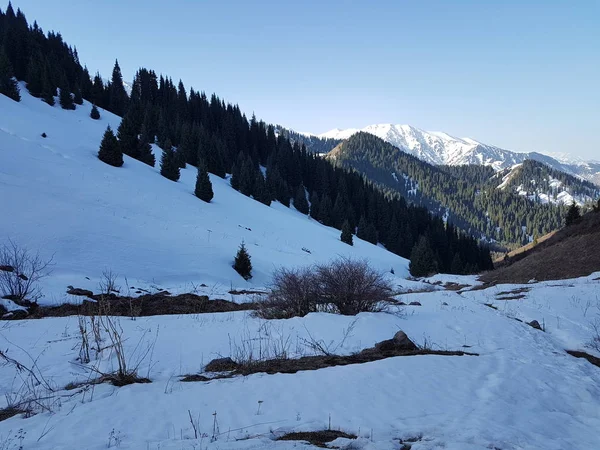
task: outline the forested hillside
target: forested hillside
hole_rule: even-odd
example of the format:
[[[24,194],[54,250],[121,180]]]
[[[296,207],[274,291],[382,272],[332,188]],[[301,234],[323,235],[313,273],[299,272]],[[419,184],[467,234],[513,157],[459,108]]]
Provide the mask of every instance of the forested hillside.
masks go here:
[[[30,27],[24,14],[10,6],[0,16],[1,43],[0,85],[18,91],[16,84],[11,84],[12,76],[25,81],[31,94],[53,106],[57,92],[62,109],[75,109],[84,99],[123,118],[117,131],[118,151],[151,165],[156,164],[148,145],[155,142],[162,148],[161,173],[175,182],[179,177],[179,168],[188,164],[201,167],[220,177],[231,174],[231,187],[267,205],[276,200],[287,206],[294,205],[297,210],[326,225],[341,229],[344,222],[360,236],[373,243],[382,242],[389,250],[408,258],[416,243],[422,240],[436,252],[439,271],[451,271],[454,258],[459,255],[460,265],[454,268],[456,272],[473,272],[492,267],[488,248],[479,245],[477,240],[460,232],[417,204],[409,204],[397,194],[385,194],[359,174],[341,167],[335,167],[328,161],[313,154],[297,141],[292,142],[283,134],[277,138],[274,127],[252,117],[249,121],[236,104],[226,103],[215,94],[207,95],[152,70],[141,67],[135,75],[129,96],[124,88],[119,63],[115,62],[111,81],[105,84],[97,73],[92,80],[86,67],[81,65],[76,50],[63,41],[60,33],[49,32],[46,36],[36,22]],[[93,119],[99,113],[93,109],[90,113]],[[110,141],[111,131],[107,130],[106,139]]]
[[[423,206],[440,215],[445,215],[459,227],[473,234],[478,234],[508,245],[519,245],[527,242],[535,236],[544,234],[558,228],[562,225],[565,208],[561,205],[535,203],[524,197],[503,189],[497,189],[498,183],[490,183],[495,173],[491,167],[474,165],[470,166],[434,166],[406,153],[377,137],[368,133],[361,132],[352,136],[337,147],[328,157],[340,167],[353,168],[380,185],[399,193],[417,205]]]
[[[297,142],[304,145],[308,151],[318,154],[326,154],[338,145],[342,140],[333,138],[319,137],[315,135],[310,135],[302,134],[278,125],[276,125],[277,130],[293,142]]]
[[[512,168],[501,171],[491,182],[497,184],[499,188],[524,196],[537,203],[570,203],[574,200],[578,203],[583,204],[592,202],[600,196],[600,188],[592,183],[573,176],[552,168],[540,162],[532,160],[526,160],[522,163]]]

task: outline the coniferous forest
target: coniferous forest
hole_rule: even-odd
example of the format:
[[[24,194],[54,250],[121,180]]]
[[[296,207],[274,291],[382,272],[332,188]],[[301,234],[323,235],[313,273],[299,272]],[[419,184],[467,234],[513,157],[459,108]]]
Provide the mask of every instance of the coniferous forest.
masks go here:
[[[425,205],[419,206],[408,202],[397,192],[383,191],[354,170],[333,165],[330,161],[316,155],[297,140],[291,140],[283,133],[276,133],[276,128],[252,116],[249,120],[238,106],[224,101],[215,94],[207,95],[150,69],[140,68],[135,75],[129,96],[124,87],[120,67],[116,60],[110,81],[106,83],[98,72],[93,76],[79,60],[76,48],[67,44],[57,32],[44,33],[35,21],[31,26],[21,10],[14,11],[10,3],[5,12],[0,12],[0,64],[0,86],[5,86],[12,76],[25,83],[31,94],[50,104],[54,103],[54,97],[60,94],[59,102],[64,109],[80,108],[79,99],[84,99],[124,118],[116,134],[118,149],[111,135],[107,139],[108,145],[103,148],[103,157],[118,167],[122,153],[151,165],[156,163],[150,149],[151,142],[162,148],[161,171],[165,177],[177,182],[180,169],[189,164],[201,168],[198,194],[208,201],[213,197],[202,171],[221,177],[231,174],[231,185],[243,194],[267,205],[276,200],[289,207],[297,203],[297,210],[326,225],[352,232],[373,243],[379,242],[398,255],[409,258],[416,244],[422,249],[428,246],[434,259],[432,266],[442,272],[469,273],[492,268],[489,249],[451,224],[431,214]],[[447,175],[441,169],[432,171],[430,183],[435,187]],[[455,187],[439,184],[439,188],[452,197],[449,191]]]
[[[414,204],[422,206],[441,215],[448,214],[449,220],[470,234],[491,239],[512,248],[527,244],[535,235],[540,236],[563,226],[566,209],[564,205],[536,202],[525,196],[514,193],[510,188],[516,183],[525,183],[528,187],[524,180],[542,180],[550,176],[561,180],[565,186],[576,187],[577,191],[593,197],[598,192],[592,184],[551,169],[543,164],[533,161],[526,161],[513,181],[504,189],[498,189],[502,179],[490,166],[469,165],[459,166],[433,166],[397,148],[373,135],[362,132],[354,135],[334,149],[327,157],[337,166],[357,170],[385,191],[398,193]],[[540,181],[536,189],[545,188],[544,184]]]

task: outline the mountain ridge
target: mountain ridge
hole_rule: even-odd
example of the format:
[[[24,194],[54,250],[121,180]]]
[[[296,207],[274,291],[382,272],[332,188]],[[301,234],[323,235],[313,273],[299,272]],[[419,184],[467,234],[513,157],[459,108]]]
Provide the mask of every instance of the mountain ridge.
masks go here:
[[[396,124],[375,124],[359,129],[352,128],[346,129],[335,129],[315,135],[320,138],[344,140],[361,131],[372,134],[428,163],[435,165],[462,165],[473,164],[491,166],[497,171],[504,170],[529,159],[544,163],[552,168],[594,183],[600,186],[600,162],[576,158],[566,154],[552,156],[536,152],[518,152],[483,143],[471,138],[459,138],[445,132],[436,132],[426,131],[410,125]]]

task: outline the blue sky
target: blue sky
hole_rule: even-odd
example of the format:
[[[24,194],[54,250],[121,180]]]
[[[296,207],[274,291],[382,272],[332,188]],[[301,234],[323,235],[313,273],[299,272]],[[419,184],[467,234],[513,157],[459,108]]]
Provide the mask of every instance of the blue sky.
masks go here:
[[[600,159],[600,1],[373,1],[196,1],[190,0],[152,1],[81,0],[77,1],[15,0],[12,6],[21,8],[31,23],[35,18],[44,30],[59,30],[67,42],[76,46],[83,64],[109,78],[116,57],[126,80],[130,80],[141,65],[183,80],[185,86],[214,93],[267,121],[282,124],[300,131],[323,132],[333,128],[361,127],[375,123],[407,123],[420,128],[471,138],[517,151],[567,152],[583,157]]]

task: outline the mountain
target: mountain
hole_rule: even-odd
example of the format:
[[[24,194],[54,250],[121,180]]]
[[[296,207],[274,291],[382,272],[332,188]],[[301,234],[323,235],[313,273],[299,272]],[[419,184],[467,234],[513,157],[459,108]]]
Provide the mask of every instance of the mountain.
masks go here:
[[[561,226],[564,214],[564,206],[545,202],[534,202],[514,191],[509,181],[505,183],[506,189],[501,186],[503,180],[491,167],[478,165],[438,166],[429,164],[370,133],[359,132],[342,142],[325,157],[341,167],[353,169],[362,174],[382,188],[402,195],[409,201],[422,206],[454,223],[469,233],[510,246],[524,244]],[[570,178],[564,182],[570,186],[578,179]],[[588,182],[586,188],[592,190],[593,186]],[[515,171],[515,175],[528,173]],[[583,189],[579,180],[578,189]]]
[[[380,124],[371,125],[361,129],[335,129],[317,136],[322,138],[333,139],[346,139],[360,131],[372,134],[428,163],[435,165],[461,165],[474,164],[490,166],[498,171],[509,168],[526,160],[531,159],[541,162],[555,169],[593,182],[600,185],[600,162],[590,161],[558,159],[536,152],[520,153],[485,144],[469,138],[458,138],[442,132],[429,132],[407,125]]]
[[[509,190],[517,194],[522,195],[537,203],[556,203],[569,204],[574,201],[580,205],[589,204],[600,196],[600,188],[594,184],[550,167],[535,160],[525,160],[524,162],[498,172],[494,179],[500,182],[497,187],[498,189]]]

